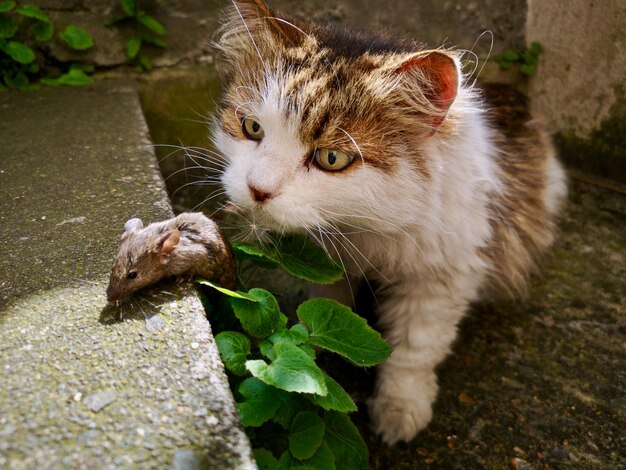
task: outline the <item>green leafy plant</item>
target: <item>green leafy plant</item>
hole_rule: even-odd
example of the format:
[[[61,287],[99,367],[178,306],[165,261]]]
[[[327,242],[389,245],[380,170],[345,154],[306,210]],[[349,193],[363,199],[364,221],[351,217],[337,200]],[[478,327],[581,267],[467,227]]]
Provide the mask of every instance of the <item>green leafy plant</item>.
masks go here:
[[[375,330],[346,306],[324,297],[304,301],[295,311],[298,321],[290,325],[273,294],[261,288],[247,288],[243,280],[252,270],[282,268],[296,277],[324,284],[331,283],[343,277],[342,269],[319,247],[300,237],[282,238],[280,242],[262,247],[248,244],[232,244],[238,264],[239,291],[230,291],[205,280],[196,281],[221,292],[218,301],[208,304],[209,316],[215,329],[220,331],[216,336],[217,346],[228,373],[242,423],[255,446],[254,453],[260,469],[367,469],[368,456],[367,447],[347,414],[358,409],[351,397],[339,384],[317,365],[316,358],[320,350],[329,351],[358,366],[373,366],[390,356],[391,348]]]
[[[15,1],[0,1],[0,91],[12,88],[24,90],[37,88],[33,81],[39,79],[45,84],[55,84],[78,85],[88,84],[92,81],[85,73],[90,70],[84,66],[72,65],[69,70],[56,79],[46,78],[40,65],[41,50],[40,46],[52,40],[54,36],[54,25],[48,16],[36,6],[32,5],[17,6]],[[76,26],[70,25],[57,36],[69,47],[76,50],[89,49],[93,44],[91,36],[83,29]]]
[[[536,68],[539,62],[539,56],[543,49],[539,42],[534,42],[527,48],[512,48],[505,51],[496,58],[501,69],[506,70],[510,70],[515,64],[519,65],[519,70],[523,75],[530,76],[534,75],[536,72]]]
[[[161,48],[166,47],[166,43],[158,37],[167,34],[166,30],[163,25],[140,8],[135,0],[120,0],[120,5],[123,13],[108,23],[108,25],[115,25],[124,22],[130,23],[134,25],[134,34],[126,43],[126,55],[130,61],[134,61],[139,71],[150,70],[152,67],[152,62],[149,56],[144,53],[142,49],[143,44],[147,44]]]

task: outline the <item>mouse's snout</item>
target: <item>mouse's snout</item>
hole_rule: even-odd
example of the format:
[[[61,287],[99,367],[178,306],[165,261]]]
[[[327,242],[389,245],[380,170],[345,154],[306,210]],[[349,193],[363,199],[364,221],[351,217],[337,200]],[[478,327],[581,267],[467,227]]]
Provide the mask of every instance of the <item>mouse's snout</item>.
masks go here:
[[[125,291],[121,288],[116,286],[110,285],[109,285],[107,289],[107,298],[108,302],[115,302],[121,300],[125,297]]]

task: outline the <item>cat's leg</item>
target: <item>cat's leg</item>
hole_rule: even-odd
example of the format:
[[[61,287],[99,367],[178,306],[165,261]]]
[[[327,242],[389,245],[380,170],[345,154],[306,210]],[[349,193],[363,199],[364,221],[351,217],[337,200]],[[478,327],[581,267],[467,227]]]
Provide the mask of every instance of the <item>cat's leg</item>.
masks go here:
[[[458,323],[463,316],[474,293],[475,287],[466,292],[451,289],[449,284],[431,282],[425,285],[407,281],[390,289],[389,296],[379,309],[379,315],[388,340],[394,348],[393,354],[379,367],[375,392],[369,404],[369,409],[373,427],[387,445],[410,440],[431,421],[432,405],[436,398],[438,389],[435,367],[446,357],[455,338]]]

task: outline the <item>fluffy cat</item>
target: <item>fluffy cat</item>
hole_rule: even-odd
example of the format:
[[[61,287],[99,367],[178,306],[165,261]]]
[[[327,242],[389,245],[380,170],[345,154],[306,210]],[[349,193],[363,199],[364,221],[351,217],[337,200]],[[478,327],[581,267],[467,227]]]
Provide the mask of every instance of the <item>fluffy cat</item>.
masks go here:
[[[448,355],[458,324],[471,302],[479,299],[489,287],[510,291],[521,290],[534,256],[553,242],[553,218],[566,192],[565,176],[545,135],[524,108],[511,105],[505,90],[494,90],[491,102],[484,92],[465,82],[458,52],[443,49],[427,50],[415,43],[299,22],[276,15],[259,0],[235,0],[227,12],[218,42],[224,74],[223,101],[216,120],[214,140],[227,165],[221,179],[230,200],[263,227],[280,232],[307,232],[340,258],[351,276],[377,280],[384,297],[377,311],[383,331],[395,350],[378,371],[375,393],[369,404],[373,426],[387,444],[410,440],[429,423],[438,386],[434,368]]]

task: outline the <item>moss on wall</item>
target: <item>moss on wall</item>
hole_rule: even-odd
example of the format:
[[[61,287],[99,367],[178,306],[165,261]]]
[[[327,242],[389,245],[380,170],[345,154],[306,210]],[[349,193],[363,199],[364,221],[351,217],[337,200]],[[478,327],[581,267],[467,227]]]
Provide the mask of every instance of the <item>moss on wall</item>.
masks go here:
[[[602,122],[599,128],[593,131],[584,139],[571,133],[558,132],[555,136],[555,142],[560,152],[562,160],[568,165],[604,177],[626,182],[626,101],[623,90],[620,90],[618,101],[611,108],[610,117]]]

